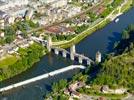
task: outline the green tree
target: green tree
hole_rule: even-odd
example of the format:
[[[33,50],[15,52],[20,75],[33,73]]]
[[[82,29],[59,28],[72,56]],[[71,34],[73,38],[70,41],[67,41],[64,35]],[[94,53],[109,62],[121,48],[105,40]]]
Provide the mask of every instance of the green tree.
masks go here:
[[[130,36],[128,31],[124,30],[122,33],[122,39],[129,39]]]
[[[67,80],[62,79],[62,80],[59,81],[59,89],[63,89],[66,88],[67,84]]]
[[[52,87],[52,91],[55,93],[59,91],[58,83],[53,83]]]

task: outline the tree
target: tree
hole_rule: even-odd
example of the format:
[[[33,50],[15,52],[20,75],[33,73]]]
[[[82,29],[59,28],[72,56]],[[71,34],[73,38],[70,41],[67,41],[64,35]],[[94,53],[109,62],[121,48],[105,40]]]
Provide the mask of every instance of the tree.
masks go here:
[[[64,89],[67,85],[67,80],[62,79],[62,80],[59,81],[59,89]]]
[[[130,36],[128,31],[124,30],[122,33],[122,39],[129,39]]]
[[[86,82],[87,80],[87,75],[82,75],[84,74],[80,73],[78,74],[73,77],[73,81],[81,81]]]
[[[53,83],[52,88],[52,90],[55,94],[58,90],[59,92],[58,83]]]

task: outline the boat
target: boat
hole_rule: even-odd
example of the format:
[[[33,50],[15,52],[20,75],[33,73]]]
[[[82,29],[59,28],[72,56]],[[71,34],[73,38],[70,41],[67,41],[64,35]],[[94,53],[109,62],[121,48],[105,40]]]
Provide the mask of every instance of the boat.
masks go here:
[[[119,20],[119,18],[115,19],[115,20],[116,24]]]

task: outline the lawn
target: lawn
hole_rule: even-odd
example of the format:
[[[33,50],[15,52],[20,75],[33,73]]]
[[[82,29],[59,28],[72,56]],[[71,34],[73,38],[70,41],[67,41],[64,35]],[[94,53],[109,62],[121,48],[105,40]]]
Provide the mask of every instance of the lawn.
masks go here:
[[[0,61],[0,68],[14,64],[17,60],[17,57],[12,55],[7,55],[2,59]]]

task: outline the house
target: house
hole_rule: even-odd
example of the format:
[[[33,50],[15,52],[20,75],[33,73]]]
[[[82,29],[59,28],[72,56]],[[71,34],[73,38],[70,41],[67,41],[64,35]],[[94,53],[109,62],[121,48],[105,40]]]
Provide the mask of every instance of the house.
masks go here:
[[[102,86],[100,90],[102,91],[100,92],[107,93],[108,93],[109,89],[110,88],[106,85]]]
[[[4,29],[5,23],[4,19],[2,18],[0,18],[0,29]]]
[[[33,41],[32,40],[22,39],[16,39],[14,42],[14,44],[21,48],[26,48],[30,46],[32,43],[33,45]]]
[[[85,86],[85,83],[81,82],[76,82],[75,84],[71,84],[69,87],[73,90],[75,90]]]
[[[49,33],[61,35],[66,35],[75,34],[74,29],[73,28],[69,28],[68,26],[68,28],[64,26],[54,26],[50,27],[46,28],[46,29],[48,32]]]
[[[68,1],[66,0],[57,0],[51,4],[52,7],[57,8],[62,7],[67,5]]]
[[[99,0],[79,0],[79,2],[84,3],[97,3],[101,1]]]
[[[15,46],[10,48],[9,47],[8,52],[9,54],[13,54],[17,52],[19,49],[19,47]]]
[[[29,2],[29,0],[0,0],[0,9],[3,10],[14,7],[17,5],[20,6],[27,5]]]
[[[15,18],[20,17],[24,17],[25,14],[27,10],[27,5],[29,1],[30,0],[0,0],[0,20],[1,18],[5,20],[3,21],[7,21],[9,24],[14,23],[15,19]]]
[[[4,32],[0,31],[0,37],[3,38],[4,38],[5,34]]]
[[[103,97],[100,97],[96,100],[107,100]]]
[[[71,96],[75,98],[79,98],[80,97],[80,93],[76,92],[77,91],[72,91],[71,94]]]
[[[71,17],[81,12],[81,7],[76,7],[78,6],[73,7],[75,6],[71,6],[67,8],[68,13],[68,17]]]
[[[75,98],[79,98],[80,96],[80,92],[79,94],[76,90],[86,85],[84,84],[86,83],[81,82],[77,82],[73,84],[71,84],[66,90],[65,88],[64,93],[71,96]]]
[[[19,29],[16,33],[17,38],[19,39],[23,39],[23,31],[22,33]]]
[[[101,6],[100,6],[92,11],[94,12],[94,13],[98,15],[102,14],[104,12],[105,8],[102,4]]]
[[[26,14],[25,18],[26,16],[26,19],[30,20],[32,17],[34,13],[33,9],[28,9],[30,10],[27,10]]]
[[[70,89],[72,88],[68,88],[64,90],[64,94],[70,95],[71,96],[75,98],[79,98],[80,97],[80,93],[77,92],[77,91]]]
[[[122,88],[118,89],[108,89],[110,88],[106,85],[105,85],[101,87],[101,92],[106,93],[119,94],[123,94],[127,92],[127,89]]]

